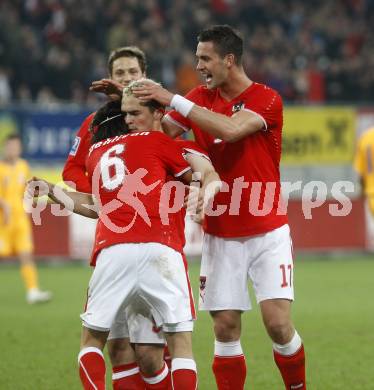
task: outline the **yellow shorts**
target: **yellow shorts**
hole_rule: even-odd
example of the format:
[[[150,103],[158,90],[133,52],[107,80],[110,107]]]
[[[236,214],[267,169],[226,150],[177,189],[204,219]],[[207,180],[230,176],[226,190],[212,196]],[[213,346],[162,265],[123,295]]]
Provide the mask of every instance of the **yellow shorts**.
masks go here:
[[[31,224],[28,218],[24,217],[19,219],[15,222],[5,225],[0,225],[0,257],[5,257],[22,253],[29,253],[33,251],[33,244]]]

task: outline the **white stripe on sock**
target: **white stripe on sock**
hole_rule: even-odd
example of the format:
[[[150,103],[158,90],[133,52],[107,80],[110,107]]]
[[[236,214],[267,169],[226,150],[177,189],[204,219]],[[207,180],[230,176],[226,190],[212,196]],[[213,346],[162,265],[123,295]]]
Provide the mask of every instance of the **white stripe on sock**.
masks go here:
[[[142,376],[142,377],[144,381],[145,382],[149,384],[155,384],[159,383],[167,377],[169,371],[168,367],[165,362],[164,365],[162,372],[158,375],[153,377],[146,377]]]
[[[173,360],[172,358],[171,371],[173,372],[180,369],[192,370],[196,372],[197,371],[195,362],[193,359],[183,358],[174,358]]]
[[[81,361],[79,361],[79,363],[85,374],[91,385],[93,386],[94,390],[98,390],[98,389],[91,379],[86,369]]]
[[[138,373],[139,373],[139,367],[136,367],[131,369],[118,372],[112,374],[112,380],[117,380],[126,377],[134,375]]]
[[[289,356],[295,354],[300,348],[302,344],[302,341],[299,335],[295,329],[295,332],[290,342],[286,344],[282,345],[274,343],[273,344],[273,349],[280,354],[284,356]]]
[[[238,356],[243,355],[243,351],[241,345],[240,340],[229,342],[222,342],[215,340],[214,347],[214,354],[217,356],[226,356],[224,357]]]
[[[79,353],[78,358],[78,362],[79,362],[82,356],[88,353],[95,353],[99,354],[104,360],[104,356],[103,353],[99,348],[93,347],[85,347],[87,348],[83,348]]]

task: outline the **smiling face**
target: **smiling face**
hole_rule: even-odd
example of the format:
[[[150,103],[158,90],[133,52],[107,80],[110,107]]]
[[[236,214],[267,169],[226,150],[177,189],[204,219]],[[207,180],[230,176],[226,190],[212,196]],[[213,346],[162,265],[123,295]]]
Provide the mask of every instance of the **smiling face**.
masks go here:
[[[113,61],[111,77],[114,81],[120,82],[123,86],[127,86],[131,81],[140,79],[146,76],[142,71],[140,66],[139,61],[136,57],[120,57]]]
[[[214,43],[210,41],[200,42],[197,44],[196,55],[198,61],[196,69],[200,72],[204,79],[208,88],[211,89],[219,87],[225,83],[228,75],[229,68],[228,59],[228,55],[222,58],[219,54],[215,49]]]
[[[125,120],[130,132],[141,131],[148,131],[153,129],[155,120],[157,119],[157,110],[152,112],[150,108],[146,106],[140,104],[140,101],[132,95],[128,96],[124,95],[122,99],[122,103],[121,108],[122,112],[125,113]]]

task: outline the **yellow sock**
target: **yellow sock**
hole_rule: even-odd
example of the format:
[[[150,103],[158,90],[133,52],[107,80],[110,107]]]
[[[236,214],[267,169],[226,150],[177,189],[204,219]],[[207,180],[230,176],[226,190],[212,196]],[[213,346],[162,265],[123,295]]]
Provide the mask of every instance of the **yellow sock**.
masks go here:
[[[28,290],[35,288],[38,288],[37,271],[35,265],[31,264],[26,264],[28,265],[21,265],[20,271],[21,273],[22,278],[27,289]]]

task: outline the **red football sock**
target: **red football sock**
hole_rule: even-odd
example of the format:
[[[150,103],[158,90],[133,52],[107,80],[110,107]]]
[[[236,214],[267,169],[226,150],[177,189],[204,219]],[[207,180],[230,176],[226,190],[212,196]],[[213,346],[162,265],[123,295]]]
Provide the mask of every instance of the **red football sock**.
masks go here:
[[[168,367],[167,366],[165,362],[163,368],[151,376],[147,376],[143,374],[142,374],[144,382],[145,382],[145,389],[150,390],[167,390],[171,389],[171,378]]]
[[[113,368],[112,381],[113,390],[145,390],[145,384],[140,374],[138,365],[134,361],[134,363],[120,365]]]
[[[274,359],[279,369],[283,379],[285,385],[287,390],[306,390],[305,371],[305,359],[304,348],[302,344],[301,346],[294,354],[290,355],[283,355],[278,352],[274,350]]]
[[[88,347],[81,350],[78,356],[79,369],[79,373],[81,381],[85,390],[105,390],[105,362],[103,354],[101,350],[97,348],[93,347]]]
[[[181,358],[176,358],[172,360],[172,389],[177,390],[197,390],[197,379],[196,364],[193,359]]]
[[[215,354],[212,367],[215,377],[218,389],[219,390],[240,390],[244,389],[247,371],[245,357],[243,354],[239,340],[232,342],[223,342],[215,341]]]

